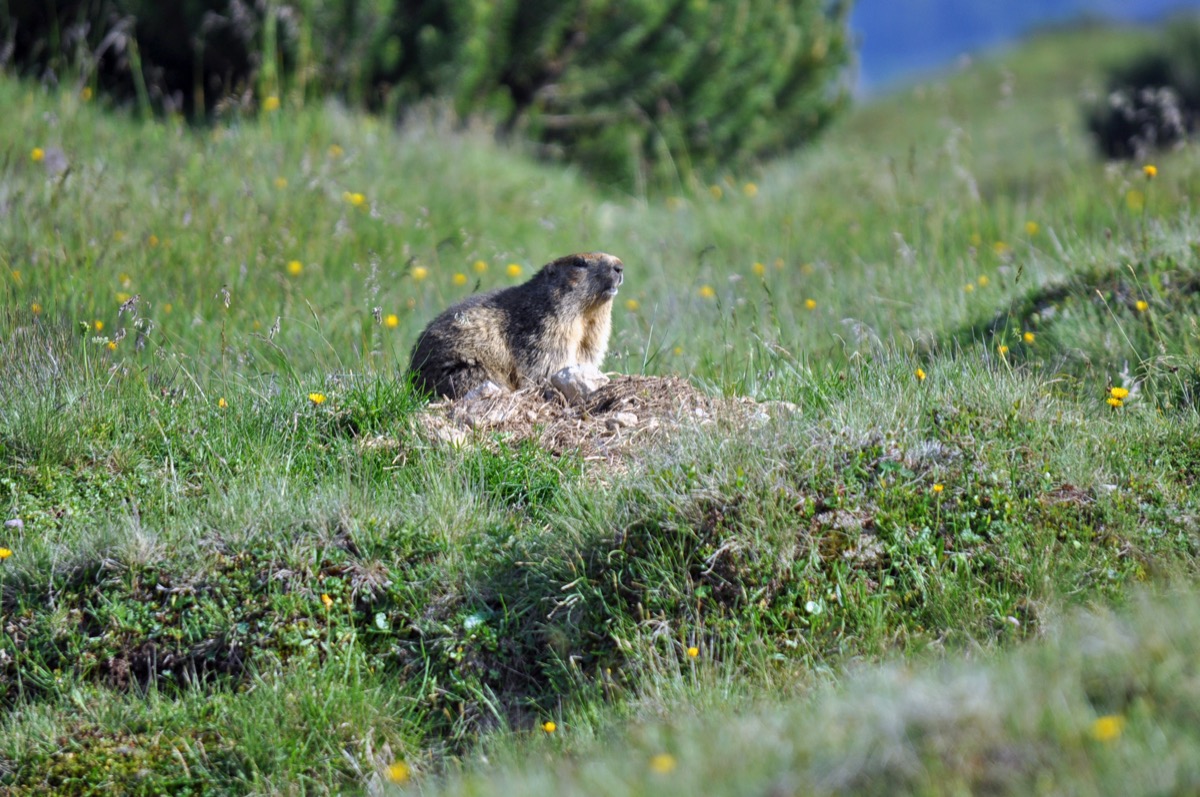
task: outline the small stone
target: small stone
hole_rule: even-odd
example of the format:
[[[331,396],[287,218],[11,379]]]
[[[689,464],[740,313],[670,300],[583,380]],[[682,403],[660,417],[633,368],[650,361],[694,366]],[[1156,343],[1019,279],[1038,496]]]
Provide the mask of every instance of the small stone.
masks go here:
[[[613,419],[615,421],[622,427],[632,427],[637,425],[638,421],[638,417],[634,413],[628,412],[619,412],[614,414]]]
[[[551,384],[560,391],[569,403],[580,403],[590,395],[610,381],[595,365],[581,365],[569,366],[557,372],[551,376]]]
[[[472,389],[462,396],[461,401],[467,402],[482,399],[486,399],[497,398],[506,392],[492,380],[486,380],[486,381]]]

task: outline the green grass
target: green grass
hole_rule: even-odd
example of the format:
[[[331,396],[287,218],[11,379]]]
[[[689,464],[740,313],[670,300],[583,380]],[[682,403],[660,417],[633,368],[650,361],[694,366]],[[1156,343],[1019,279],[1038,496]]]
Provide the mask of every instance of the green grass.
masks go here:
[[[337,793],[375,790],[399,761],[431,792],[638,792],[664,786],[645,768],[656,753],[675,757],[669,785],[723,792],[1000,792],[1187,791],[1197,780],[1191,670],[1197,552],[1197,288],[1200,284],[1200,222],[1194,204],[1200,157],[1194,145],[1162,157],[1152,182],[1137,167],[1093,161],[1077,102],[1098,85],[1101,65],[1147,41],[1148,34],[1090,30],[1040,38],[997,60],[858,109],[803,154],[674,198],[614,196],[494,143],[486,130],[453,130],[433,107],[402,130],[332,107],[283,110],[209,129],[150,121],[9,78],[0,81],[0,217],[0,511],[24,524],[2,531],[0,573],[0,793]],[[799,413],[759,424],[720,423],[690,429],[636,455],[622,471],[504,439],[456,448],[428,442],[402,372],[415,333],[443,306],[475,289],[514,283],[553,256],[593,248],[620,255],[628,267],[607,368],[632,373],[683,374],[711,392],[792,401]],[[1077,606],[1132,612],[1098,626],[1117,640],[1095,647]],[[1097,742],[1091,722],[1109,713],[1126,718],[1120,740]],[[1164,757],[1173,764],[1161,781],[1144,767]],[[1131,391],[1118,409],[1107,404],[1113,386]],[[1128,608],[1141,592],[1167,596]]]

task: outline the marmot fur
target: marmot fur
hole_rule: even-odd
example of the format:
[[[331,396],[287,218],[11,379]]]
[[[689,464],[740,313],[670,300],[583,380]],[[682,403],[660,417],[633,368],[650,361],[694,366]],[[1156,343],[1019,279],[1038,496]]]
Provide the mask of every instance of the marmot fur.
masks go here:
[[[565,256],[548,263],[524,284],[472,296],[446,309],[432,321],[417,339],[410,359],[410,372],[418,390],[456,399],[488,380],[512,390],[544,381],[566,366],[590,364],[599,367],[606,353],[610,336],[612,301],[623,281],[623,263],[616,257],[602,253],[584,253]]]

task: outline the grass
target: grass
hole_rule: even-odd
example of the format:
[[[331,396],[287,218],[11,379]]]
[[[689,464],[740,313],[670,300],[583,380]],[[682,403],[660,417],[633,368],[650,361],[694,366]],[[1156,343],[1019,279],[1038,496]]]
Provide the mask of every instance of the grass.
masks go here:
[[[432,793],[557,791],[635,793],[664,785],[730,792],[1188,791],[1197,782],[1191,674],[1197,556],[1197,297],[1200,227],[1190,190],[1200,176],[1195,146],[1163,156],[1152,181],[1136,166],[1093,161],[1077,101],[1098,86],[1102,63],[1146,42],[1149,34],[1091,29],[1036,39],[1011,54],[857,110],[826,138],[794,158],[672,198],[614,196],[495,144],[486,130],[452,130],[434,109],[402,130],[333,107],[280,110],[206,129],[153,121],[9,78],[0,80],[0,105],[13,110],[0,133],[0,341],[0,506],[6,514],[0,565],[0,793],[370,793],[405,779]],[[686,374],[709,391],[791,401],[799,414],[756,426],[706,425],[644,451],[620,474],[525,444],[448,447],[426,443],[402,372],[411,340],[439,308],[473,290],[518,282],[552,256],[590,248],[615,252],[628,264],[608,367],[629,373]]]

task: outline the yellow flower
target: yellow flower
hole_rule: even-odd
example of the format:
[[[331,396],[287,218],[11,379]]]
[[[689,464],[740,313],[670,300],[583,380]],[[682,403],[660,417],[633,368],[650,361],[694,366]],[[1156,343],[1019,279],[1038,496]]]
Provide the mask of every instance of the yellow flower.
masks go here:
[[[998,353],[1002,356],[1006,356],[1009,351],[1009,347],[1007,345],[1001,344],[997,348]]]
[[[11,270],[11,275],[12,279],[15,284],[21,284],[22,279],[21,270]]]
[[[932,487],[932,491],[936,494],[940,494],[944,489],[944,485],[940,483],[935,483]]]
[[[281,190],[287,188],[288,184],[288,180],[284,177],[280,176],[275,178],[274,183],[275,187]]]
[[[785,265],[784,259],[780,257],[775,259],[774,264],[776,270],[782,270]]]
[[[116,341],[110,341],[106,344],[106,348],[110,351],[114,351],[117,349],[118,345]]]
[[[113,240],[119,242],[125,239],[125,231],[118,230],[113,232]]]
[[[476,260],[473,264],[472,269],[477,273],[482,274],[488,270],[488,265],[486,261],[482,260]]]
[[[1026,222],[1025,229],[1026,233],[1030,236],[1035,236],[1039,232],[1040,228],[1037,222],[1031,220]]]
[[[720,200],[723,196],[723,189],[718,185],[714,184],[709,187],[709,192],[713,199]]]
[[[752,270],[755,275],[761,277],[765,275],[766,269],[765,265],[760,262],[755,262],[752,266]]]
[[[748,198],[754,198],[758,192],[758,188],[756,184],[752,182],[747,182],[743,187],[743,193]]]
[[[1107,742],[1117,739],[1123,732],[1126,721],[1124,717],[1117,715],[1107,715],[1098,718],[1091,724],[1090,735],[1098,741]]]
[[[122,304],[126,302],[131,298],[131,294],[127,292],[117,292],[115,295],[117,302]]]
[[[287,270],[290,276],[299,276],[303,270],[303,264],[298,260],[292,260],[287,263]]]
[[[79,96],[83,102],[87,102],[91,100],[93,96],[93,91],[91,87],[85,87],[81,89]]]
[[[976,282],[980,288],[988,287],[987,286],[990,282],[989,276],[985,275],[981,275]]]
[[[810,310],[815,310],[817,306],[815,299],[810,298],[805,300],[805,305],[806,309]]]
[[[411,777],[411,769],[405,762],[396,762],[387,767],[386,774],[389,781],[396,784],[403,784],[409,781]]]
[[[638,310],[640,306],[638,300],[630,298],[625,303],[626,309],[632,312],[634,312]]]
[[[974,283],[967,283],[963,288],[965,292],[970,293],[974,291],[975,287]]]
[[[676,356],[682,356],[684,350],[682,346],[675,346],[673,349],[673,354]]]
[[[30,306],[31,312],[35,315],[40,315],[43,311],[43,307],[37,302],[33,302]]]
[[[1106,399],[1106,403],[1115,408],[1119,408],[1123,406],[1123,402],[1121,399],[1114,396],[1110,396]]]
[[[429,274],[428,268],[421,266],[414,266],[411,271],[411,275],[414,281],[423,281]]]
[[[104,327],[104,323],[100,320],[93,321],[93,329],[97,332],[102,331]]]
[[[392,329],[396,328],[398,326],[399,322],[398,316],[393,313],[387,315],[384,320],[384,324],[387,328]]]
[[[926,372],[922,368],[918,367],[915,371],[915,375],[919,381],[924,381],[926,378]]]
[[[677,765],[676,759],[672,755],[665,753],[660,753],[653,756],[650,760],[649,765],[651,770],[657,774],[667,774],[673,771]]]
[[[687,648],[687,654],[690,658],[694,658],[698,657],[699,653],[699,648],[696,646],[691,646]]]
[[[982,241],[981,235],[977,232],[973,232],[969,237],[969,242],[971,246],[977,247],[981,245]]]
[[[699,287],[699,295],[705,299],[715,299],[716,293],[712,286],[706,284]]]
[[[332,598],[327,594],[323,593],[321,596],[321,601],[325,608],[327,610],[331,608],[333,604]]]
[[[220,397],[218,401],[218,408],[224,409],[228,407],[228,403],[224,397]]]
[[[460,272],[454,274],[453,279],[453,284],[460,287],[465,286],[468,282],[468,278],[466,274]]]
[[[280,107],[280,101],[278,97],[274,95],[266,97],[263,103],[263,109],[268,112],[272,112],[277,111]]]
[[[327,399],[325,395],[319,392],[313,392],[308,394],[308,399],[315,405],[319,405],[325,402]]]
[[[1128,397],[1130,392],[1127,388],[1117,386],[1110,389],[1110,393],[1113,398],[1124,399]]]
[[[0,547],[0,560],[8,559],[13,553],[9,548]]]
[[[1137,189],[1131,189],[1126,193],[1125,200],[1128,209],[1133,212],[1139,212],[1144,208],[1145,202],[1145,196],[1143,192]]]
[[[992,246],[994,253],[998,256],[1005,256],[1011,249],[1009,245],[1002,241],[995,241]]]
[[[159,238],[154,234],[150,234],[147,239],[148,245],[153,248],[158,246],[160,242]]]
[[[40,162],[44,159],[45,153],[43,149],[39,147],[36,147],[32,149],[30,156],[33,162]]]
[[[347,191],[343,193],[343,199],[354,207],[362,207],[366,201],[364,194],[357,192],[351,192]]]
[[[1147,179],[1152,179],[1156,177],[1158,172],[1157,167],[1152,164],[1147,164],[1143,166],[1143,172]]]
[[[344,149],[339,145],[335,143],[330,145],[328,149],[328,156],[335,159],[341,157],[344,153]]]
[[[803,263],[800,268],[802,274],[806,276],[812,276],[815,272],[815,266],[811,263]]]
[[[1023,340],[1026,344],[1030,344],[1034,343],[1035,339],[1035,334],[1029,331],[1023,332]]]
[[[1148,302],[1144,300],[1138,300],[1135,306],[1138,312],[1145,312],[1148,310],[1149,306]]]
[[[520,276],[522,272],[522,265],[515,263],[510,263],[506,268],[506,272],[509,277],[514,278]]]
[[[168,314],[172,312],[173,308],[173,303],[166,303],[163,307],[164,312]]]
[[[546,733],[554,733],[557,728],[555,721],[547,720],[541,725],[541,729]]]

